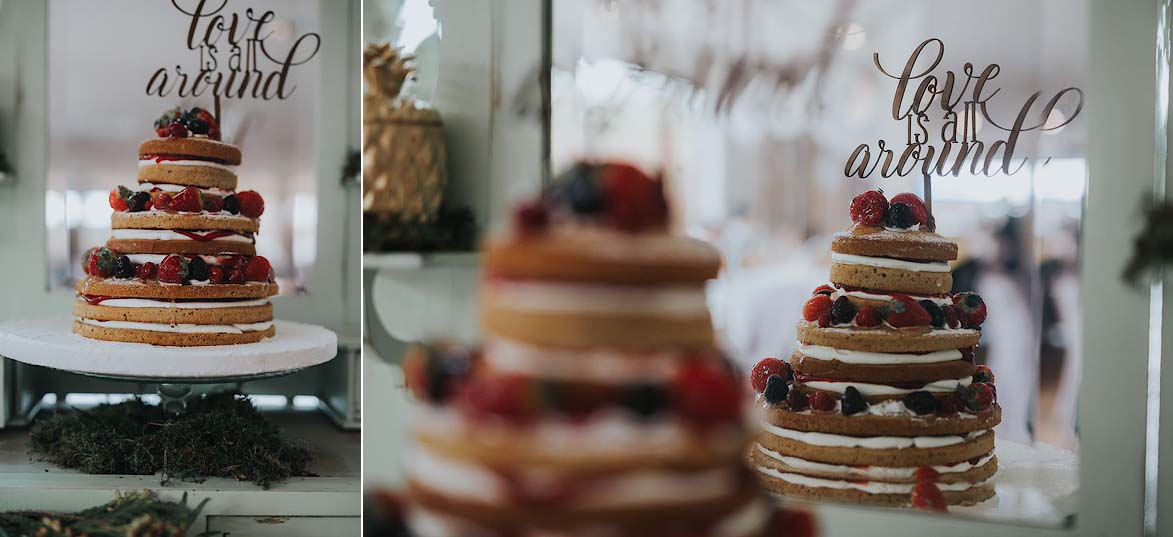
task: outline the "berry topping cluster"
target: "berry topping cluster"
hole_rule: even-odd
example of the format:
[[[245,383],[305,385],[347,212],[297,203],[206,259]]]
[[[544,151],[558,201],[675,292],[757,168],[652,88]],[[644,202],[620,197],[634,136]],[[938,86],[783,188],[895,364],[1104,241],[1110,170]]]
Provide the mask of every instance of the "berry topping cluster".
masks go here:
[[[639,420],[649,420],[672,413],[697,426],[708,426],[740,422],[743,413],[742,392],[738,380],[723,362],[706,358],[686,361],[671,381],[666,383],[642,382],[619,386],[585,385],[537,379],[515,375],[478,374],[478,354],[450,344],[434,344],[415,348],[409,353],[404,365],[406,384],[418,400],[434,405],[451,405],[462,414],[474,420],[496,420],[508,423],[525,423],[536,419],[543,413],[555,414],[577,421],[586,419],[596,412],[608,409],[622,409]]]
[[[867,305],[858,305],[844,294],[832,300],[835,290],[827,285],[821,285],[813,291],[812,297],[806,301],[802,310],[804,320],[815,323],[821,328],[854,326],[861,328],[876,328],[886,322],[892,328],[923,327],[956,329],[960,328],[979,329],[986,318],[986,307],[981,297],[974,292],[962,292],[951,296],[952,305],[941,306],[936,301],[925,299],[918,300],[904,294],[892,294],[887,302],[879,306]]]
[[[184,111],[178,106],[167,111],[154,121],[154,127],[159,138],[173,139],[178,138],[185,138],[191,136],[203,136],[215,140],[221,140],[220,126],[210,112],[201,108],[197,107]]]
[[[119,254],[106,247],[89,249],[83,256],[83,270],[87,275],[103,278],[138,279],[145,283],[149,281],[171,284],[207,283],[212,284],[243,284],[247,282],[274,282],[274,272],[268,260],[262,256],[221,256],[216,258],[214,263],[209,263],[201,256],[167,255],[157,266],[154,262],[135,263],[126,255]]]
[[[594,223],[631,233],[662,229],[667,225],[668,209],[661,179],[649,177],[633,166],[617,163],[585,163],[579,163],[563,174],[537,199],[520,204],[514,211],[514,225],[523,236],[543,232],[552,222],[561,219]]]
[[[852,221],[859,225],[873,227],[884,227],[894,229],[909,229],[919,226],[928,231],[935,231],[935,219],[928,215],[926,207],[922,199],[914,193],[902,193],[895,196],[889,201],[880,189],[865,192],[853,198],[849,210]]]
[[[154,188],[149,191],[134,191],[120,185],[109,193],[109,201],[111,208],[119,212],[139,212],[152,210],[168,212],[197,212],[239,214],[249,218],[258,218],[264,213],[264,200],[257,192],[250,190],[221,196],[203,192],[197,187],[187,187],[177,193],[165,192],[158,188]]]
[[[847,386],[843,395],[837,398],[832,392],[814,391],[807,393],[797,387],[802,383],[796,382],[789,364],[776,358],[765,358],[754,366],[751,373],[751,387],[761,395],[760,399],[770,406],[783,407],[796,412],[809,409],[816,412],[828,413],[836,410],[836,405],[843,415],[848,416],[866,412],[869,406],[867,400],[855,386]],[[973,376],[973,381],[970,385],[958,388],[952,393],[942,395],[920,390],[908,394],[901,400],[905,407],[915,415],[923,416],[927,415],[954,416],[964,411],[975,414],[987,411],[997,399],[994,376],[987,366],[978,365]]]

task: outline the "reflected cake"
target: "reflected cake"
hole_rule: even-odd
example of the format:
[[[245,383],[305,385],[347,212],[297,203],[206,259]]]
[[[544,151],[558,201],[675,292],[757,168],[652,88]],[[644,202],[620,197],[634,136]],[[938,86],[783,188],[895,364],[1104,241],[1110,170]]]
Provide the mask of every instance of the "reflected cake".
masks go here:
[[[416,536],[606,535],[611,536],[759,536],[773,517],[742,457],[750,438],[743,419],[745,398],[734,368],[714,347],[714,337],[705,298],[704,282],[716,276],[721,262],[716,251],[702,243],[666,233],[668,214],[661,183],[626,165],[580,164],[564,175],[537,200],[521,205],[514,215],[514,230],[488,244],[480,311],[486,339],[483,351],[472,356],[442,346],[416,352],[406,365],[408,384],[422,404],[412,431],[417,447],[406,463],[412,506],[408,520]]]
[[[952,278],[948,262],[957,258],[957,244],[935,233],[935,223],[920,198],[907,192],[888,201],[880,191],[869,191],[853,199],[850,212],[854,225],[832,239],[831,285],[819,286],[803,307],[803,320],[797,326],[798,347],[788,363],[771,357],[756,364],[750,379],[764,410],[763,431],[750,455],[763,485],[772,492],[808,498],[883,505],[908,505],[931,510],[983,501],[994,496],[994,487],[986,481],[997,471],[993,428],[1002,419],[990,370],[973,362],[987,308],[975,293],[950,294]]]
[[[270,262],[255,252],[255,237],[265,202],[255,191],[236,192],[237,180],[235,168],[242,160],[239,148],[221,141],[219,126],[210,113],[197,107],[184,112],[177,108],[166,113],[155,122],[157,138],[144,141],[139,148],[138,182],[132,189],[121,185],[110,192],[112,236],[104,247],[92,249],[82,258],[86,276],[77,283],[74,332],[87,338],[168,346],[224,345],[256,342],[274,335],[270,297],[278,292]]]

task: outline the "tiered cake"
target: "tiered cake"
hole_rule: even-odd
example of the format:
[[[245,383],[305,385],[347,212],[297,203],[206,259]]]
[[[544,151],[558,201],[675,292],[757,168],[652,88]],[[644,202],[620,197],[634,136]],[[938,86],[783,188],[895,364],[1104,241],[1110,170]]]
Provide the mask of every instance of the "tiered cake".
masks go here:
[[[417,448],[407,462],[412,503],[409,522],[419,537],[460,536],[760,536],[771,516],[750,473],[741,460],[750,439],[743,420],[744,394],[731,365],[716,351],[703,284],[718,274],[720,256],[706,244],[666,234],[668,211],[661,183],[624,164],[577,164],[537,200],[521,205],[515,214],[513,231],[488,244],[481,304],[486,341],[483,352],[470,356],[443,346],[415,352],[406,365],[407,382],[423,405],[413,427]]]
[[[906,192],[888,201],[880,191],[869,191],[854,198],[850,210],[854,226],[833,237],[831,283],[815,289],[797,328],[798,347],[788,363],[769,357],[756,365],[750,379],[764,407],[764,430],[750,454],[761,480],[769,491],[802,497],[884,505],[910,505],[926,509],[944,509],[947,504],[972,504],[993,497],[995,488],[986,482],[997,470],[993,428],[1002,418],[989,368],[974,364],[974,352],[986,314],[984,302],[974,293],[949,294],[953,282],[948,261],[956,259],[957,244],[935,233],[935,223],[918,196]]]
[[[139,149],[138,185],[133,188],[121,186],[111,191],[112,235],[106,246],[90,250],[82,259],[86,276],[77,283],[74,332],[88,338],[169,346],[193,346],[250,343],[275,335],[269,298],[278,291],[268,259],[255,255],[255,238],[265,201],[254,191],[235,192],[237,178],[234,171],[241,159],[240,149],[221,141],[218,123],[207,111],[197,108],[184,112],[177,108],[166,113],[155,122],[157,138],[143,142]]]

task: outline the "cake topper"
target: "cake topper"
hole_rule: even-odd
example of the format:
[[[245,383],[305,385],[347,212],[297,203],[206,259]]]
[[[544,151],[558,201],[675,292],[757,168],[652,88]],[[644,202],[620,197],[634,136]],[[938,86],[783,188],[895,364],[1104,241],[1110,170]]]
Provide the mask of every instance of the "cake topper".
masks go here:
[[[220,99],[237,99],[284,100],[293,95],[297,87],[289,83],[288,77],[293,68],[307,63],[315,57],[321,46],[320,34],[311,32],[300,35],[286,51],[280,51],[269,41],[274,33],[273,24],[278,18],[273,10],[259,12],[247,7],[242,13],[224,11],[230,0],[171,0],[172,5],[189,19],[185,43],[188,50],[196,53],[196,69],[186,70],[178,63],[173,69],[158,67],[146,83],[146,94],[166,98],[174,94],[181,98],[197,98],[211,92],[216,120],[221,120]]]
[[[990,104],[1001,90],[992,83],[1002,71],[998,64],[990,64],[980,71],[971,63],[965,62],[960,75],[949,69],[943,75],[933,74],[944,57],[945,45],[940,38],[929,38],[919,44],[910,54],[900,72],[883,67],[879,52],[873,52],[873,63],[882,74],[897,81],[892,101],[891,119],[905,123],[906,140],[902,150],[881,139],[877,140],[875,150],[867,143],[858,144],[844,164],[845,177],[869,178],[876,172],[883,178],[920,173],[924,180],[924,199],[931,215],[931,176],[958,176],[968,164],[969,174],[991,176],[997,174],[1012,175],[1020,171],[1032,157],[1014,157],[1020,137],[1030,131],[1054,131],[1074,121],[1083,108],[1083,91],[1075,87],[1065,87],[1044,100],[1043,90],[1037,91],[1026,98],[1013,120],[997,119],[991,114]],[[1004,138],[991,141],[978,139],[979,119],[1004,134]],[[938,108],[939,115],[934,118],[928,113]],[[934,130],[938,135],[938,142],[930,140]],[[1069,108],[1070,112],[1058,113],[1060,108]]]

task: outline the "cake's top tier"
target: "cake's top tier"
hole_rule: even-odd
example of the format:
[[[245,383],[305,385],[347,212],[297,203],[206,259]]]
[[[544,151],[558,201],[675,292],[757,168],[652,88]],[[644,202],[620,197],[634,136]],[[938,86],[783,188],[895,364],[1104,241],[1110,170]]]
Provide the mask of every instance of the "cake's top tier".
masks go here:
[[[831,281],[840,287],[912,294],[920,296],[941,296],[952,288],[952,278],[948,261],[957,259],[957,243],[935,233],[935,220],[927,211],[924,203],[916,194],[908,193],[897,194],[889,201],[879,189],[861,193],[853,199],[849,210],[853,225],[846,231],[835,234],[832,244],[832,260]]]
[[[831,249],[835,253],[858,256],[879,257],[917,262],[943,262],[957,259],[957,243],[935,233],[935,218],[928,214],[925,204],[920,197],[912,193],[901,193],[887,200],[882,190],[876,189],[862,193],[853,199],[849,211],[853,224],[847,231],[835,234]]]
[[[191,186],[207,189],[234,190],[237,182],[235,167],[241,163],[241,152],[237,147],[221,141],[220,127],[216,119],[206,110],[196,107],[185,111],[174,107],[156,119],[154,125],[157,138],[144,141],[139,148],[138,156],[139,168],[138,179],[140,183]]]
[[[951,240],[930,231],[912,229],[904,231],[895,231],[879,227],[854,225],[846,231],[835,233],[831,247],[832,252],[842,254],[859,256],[880,257],[917,262],[942,262],[955,260],[957,256],[957,244]]]
[[[667,231],[670,210],[664,194],[663,181],[658,177],[652,178],[626,163],[578,163],[535,198],[519,205],[513,215],[513,229],[487,244],[487,273],[492,277],[511,279],[529,279],[633,285],[664,285],[697,284],[717,276],[721,261],[717,251],[703,242],[669,235]]]

